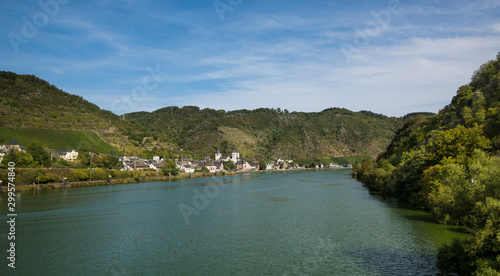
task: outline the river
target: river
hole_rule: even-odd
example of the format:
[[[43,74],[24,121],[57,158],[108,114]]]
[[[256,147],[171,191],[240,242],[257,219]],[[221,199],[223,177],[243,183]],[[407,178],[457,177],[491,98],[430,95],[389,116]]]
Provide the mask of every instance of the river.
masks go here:
[[[331,171],[327,170],[242,174],[173,182],[132,184],[21,193],[16,196],[16,269],[7,267],[9,224],[5,223],[0,227],[1,255],[1,275],[269,275],[434,275],[438,272],[435,265],[437,248],[444,242],[466,237],[455,228],[435,224],[426,212],[412,210],[396,200],[385,200],[371,193],[356,180],[352,179],[350,170]],[[8,221],[6,214],[7,195],[3,194],[0,201],[2,221]]]

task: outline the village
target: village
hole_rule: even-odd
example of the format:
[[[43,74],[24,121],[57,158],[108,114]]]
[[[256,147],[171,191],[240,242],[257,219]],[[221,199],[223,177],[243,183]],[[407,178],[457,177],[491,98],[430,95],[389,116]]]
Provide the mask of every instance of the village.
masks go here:
[[[161,173],[163,167],[167,167],[167,161],[174,162],[176,167],[179,172],[184,172],[189,174],[202,171],[214,174],[228,171],[233,172],[267,171],[280,170],[306,169],[304,165],[295,163],[294,160],[282,159],[278,159],[272,162],[254,161],[245,159],[241,156],[239,151],[235,148],[230,155],[224,155],[218,150],[214,153],[213,160],[209,155],[202,160],[198,160],[187,158],[179,158],[172,160],[166,160],[160,156],[155,156],[151,159],[147,159],[136,156],[117,156],[119,163],[118,168],[123,171],[136,171],[153,170]],[[78,159],[79,153],[76,149],[66,150],[42,149],[50,155],[50,161],[62,159],[68,162],[74,162]],[[11,143],[7,145],[0,145],[0,164],[9,152],[23,152],[25,155],[27,147],[20,145],[14,138]],[[331,163],[327,165],[319,163],[315,165],[315,169],[332,168],[352,167],[352,164],[344,165],[340,165],[336,163]],[[90,152],[89,157],[91,164],[97,154]]]

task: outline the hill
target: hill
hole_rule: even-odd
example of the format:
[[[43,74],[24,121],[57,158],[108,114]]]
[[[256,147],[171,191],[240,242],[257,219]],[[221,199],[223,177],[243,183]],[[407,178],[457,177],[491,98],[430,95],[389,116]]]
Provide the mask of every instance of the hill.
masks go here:
[[[396,129],[403,124],[403,120],[398,118],[392,118],[366,111],[354,112],[339,108],[333,108],[315,113],[291,112],[264,108],[253,110],[240,110],[227,112],[223,110],[203,109],[193,106],[187,106],[182,108],[174,107],[168,107],[149,113],[145,112],[126,114],[125,117],[149,127],[151,131],[187,152],[195,153],[201,156],[211,155],[218,149],[222,152],[228,154],[234,149],[238,149],[244,156],[251,158],[268,158],[273,159],[280,158],[301,159],[318,158],[324,156],[377,155],[388,143],[392,138]]]
[[[317,112],[290,112],[279,109],[266,109],[228,111],[198,108],[193,106],[163,108],[152,112],[137,112],[118,116],[109,111],[103,110],[79,96],[69,94],[43,80],[31,75],[20,75],[10,72],[0,72],[0,125],[9,129],[9,135],[17,137],[26,137],[28,141],[34,141],[59,148],[74,146],[76,140],[85,138],[90,131],[106,144],[124,154],[150,157],[155,154],[170,158],[178,156],[200,158],[212,156],[217,149],[228,155],[233,149],[237,149],[246,157],[252,159],[268,159],[285,158],[302,160],[366,155],[375,156],[381,152],[394,136],[394,132],[403,124],[404,119],[389,117],[367,111],[355,112],[340,108],[332,108]],[[67,141],[51,139],[63,135],[51,130],[75,131]],[[7,142],[14,137],[7,137],[7,131],[4,135]]]
[[[449,105],[445,106],[437,115],[428,118],[420,114],[412,117],[397,131],[396,135],[384,152],[379,155],[376,161],[366,160],[359,166],[355,166],[353,175],[366,184],[370,190],[376,191],[408,201],[417,207],[429,209],[440,223],[462,225],[465,230],[474,234],[474,238],[466,241],[457,241],[440,249],[438,265],[445,275],[456,273],[460,275],[498,275],[500,269],[500,186],[500,53],[496,59],[483,64],[473,75],[470,83],[460,87]]]
[[[20,128],[0,127],[0,144],[9,143],[14,138],[22,145],[28,145],[33,143],[51,149],[80,149],[84,148],[91,149],[98,153],[107,153],[117,150],[105,142],[97,135],[94,132],[88,131],[58,130],[44,129]]]
[[[8,142],[15,137],[20,137],[21,144],[24,136],[29,141],[38,141],[48,146],[51,145],[55,148],[63,148],[70,145],[87,144],[91,145],[100,144],[103,139],[107,145],[99,149],[108,151],[109,146],[117,151],[130,154],[139,153],[143,151],[130,136],[137,135],[143,135],[147,132],[146,128],[138,125],[131,121],[125,120],[109,111],[103,110],[79,96],[69,94],[48,83],[32,75],[20,75],[10,72],[0,71],[0,126],[9,128],[9,134],[14,137],[8,137],[5,131],[2,136]],[[84,131],[69,133],[51,132],[51,130]],[[56,140],[60,135],[66,136],[69,140]],[[98,137],[94,137],[89,132],[95,133]],[[41,135],[39,141],[34,137]],[[83,139],[80,143],[76,143],[78,139]]]

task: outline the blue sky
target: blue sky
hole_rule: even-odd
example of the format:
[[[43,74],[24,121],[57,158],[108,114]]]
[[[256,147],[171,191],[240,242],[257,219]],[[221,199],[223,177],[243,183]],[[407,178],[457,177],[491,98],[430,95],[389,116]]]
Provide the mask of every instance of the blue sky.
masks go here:
[[[3,1],[0,11],[0,69],[21,74],[32,74],[46,80],[69,93],[79,95],[103,108],[118,114],[137,111],[151,111],[167,106],[195,105],[205,108],[232,110],[265,107],[287,109],[291,111],[319,111],[331,107],[344,107],[355,111],[367,110],[391,116],[401,116],[410,112],[423,111],[436,112],[450,102],[459,86],[468,83],[473,72],[483,63],[494,58],[500,50],[500,2],[490,0],[458,1],[436,0],[421,1],[401,0],[368,1],[272,0],[263,1],[243,0],[170,1],[108,0],[94,1],[58,0],[22,1]]]

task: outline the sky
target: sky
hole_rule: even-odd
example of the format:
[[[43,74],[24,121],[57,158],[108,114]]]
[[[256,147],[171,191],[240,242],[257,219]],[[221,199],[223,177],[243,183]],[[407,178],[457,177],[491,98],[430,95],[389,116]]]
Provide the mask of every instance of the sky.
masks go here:
[[[163,107],[194,105],[204,108],[231,110],[265,108],[279,108],[291,111],[316,112],[333,107],[341,107],[356,111],[365,110],[397,117],[413,112],[437,112],[450,102],[460,86],[469,83],[472,74],[484,63],[495,58],[500,51],[500,0],[391,0],[371,1],[269,0],[265,1],[247,0],[160,0],[156,1],[130,0],[77,0],[4,1],[0,10],[0,70],[35,75],[71,94],[79,95],[102,108],[118,114],[140,111],[153,111]]]

